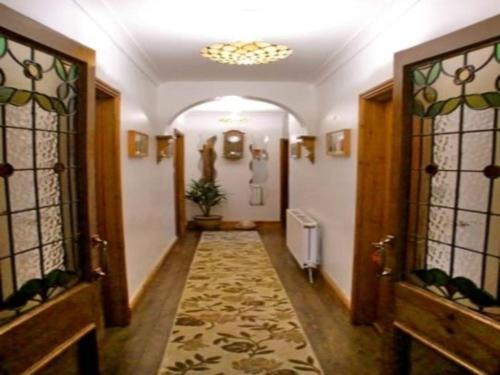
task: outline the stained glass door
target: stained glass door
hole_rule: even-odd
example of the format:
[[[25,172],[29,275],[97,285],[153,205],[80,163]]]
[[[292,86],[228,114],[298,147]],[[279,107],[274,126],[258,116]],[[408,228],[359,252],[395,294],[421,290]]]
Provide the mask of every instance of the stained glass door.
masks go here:
[[[391,173],[393,177],[391,202],[385,222],[387,233],[396,234],[394,250],[395,264],[395,305],[393,325],[399,347],[400,355],[410,350],[401,350],[401,342],[419,341],[475,373],[500,373],[500,78],[500,15],[467,28],[396,54],[395,61],[395,133]],[[397,363],[410,363],[408,358]]]
[[[100,318],[98,285],[92,271],[99,266],[97,249],[91,239],[96,236],[94,180],[93,139],[95,92],[94,79],[95,52],[0,4],[0,373],[33,373],[50,364],[66,348],[79,347],[68,352],[77,353],[72,363],[84,373],[98,373],[96,333]]]
[[[1,287],[0,292],[0,323],[5,321],[54,296],[77,281],[81,274],[80,262],[81,256],[78,246],[79,227],[78,216],[78,170],[75,152],[75,138],[79,136],[76,121],[78,115],[76,105],[79,94],[79,64],[16,41],[4,35],[0,35],[0,242]]]

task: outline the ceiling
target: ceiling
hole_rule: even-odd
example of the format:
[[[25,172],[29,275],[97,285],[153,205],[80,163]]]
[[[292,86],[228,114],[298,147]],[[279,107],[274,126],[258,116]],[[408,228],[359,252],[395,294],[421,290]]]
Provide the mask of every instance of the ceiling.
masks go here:
[[[311,82],[315,80],[333,57],[353,38],[391,7],[392,0],[254,0],[250,1],[232,0],[140,0],[100,0],[114,22],[119,24],[125,36],[133,42],[145,61],[148,61],[160,82],[180,80],[205,81],[225,80],[242,81],[298,81]],[[210,43],[254,40],[287,45],[295,51],[289,58],[272,64],[255,66],[229,66],[206,60],[200,56],[199,50]]]

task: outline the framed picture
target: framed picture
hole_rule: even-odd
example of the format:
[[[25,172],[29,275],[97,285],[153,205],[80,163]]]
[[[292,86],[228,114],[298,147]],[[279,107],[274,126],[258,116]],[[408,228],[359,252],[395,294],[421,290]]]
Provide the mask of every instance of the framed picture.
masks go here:
[[[333,156],[337,156],[346,157],[350,156],[350,129],[345,129],[337,131],[333,131],[326,134],[326,149],[327,155]]]
[[[302,158],[301,157],[301,144],[300,142],[290,143],[290,154],[291,158],[298,159]]]
[[[146,134],[130,130],[132,131],[128,131],[128,156],[135,158],[142,158],[148,156],[149,136]]]

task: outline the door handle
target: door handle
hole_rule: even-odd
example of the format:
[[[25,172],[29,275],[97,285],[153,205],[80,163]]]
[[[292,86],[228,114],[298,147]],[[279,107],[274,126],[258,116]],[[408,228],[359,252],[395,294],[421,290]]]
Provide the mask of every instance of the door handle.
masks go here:
[[[92,236],[92,245],[98,247],[99,251],[99,260],[100,266],[94,269],[94,275],[99,278],[106,276],[108,271],[108,259],[107,257],[108,241],[101,239],[99,235],[97,234]]]
[[[380,266],[381,272],[377,274],[378,277],[382,277],[390,275],[392,273],[392,269],[386,266],[387,246],[392,243],[396,236],[391,235],[387,235],[380,241],[372,243],[372,246],[376,248],[375,257],[377,260],[377,262]]]

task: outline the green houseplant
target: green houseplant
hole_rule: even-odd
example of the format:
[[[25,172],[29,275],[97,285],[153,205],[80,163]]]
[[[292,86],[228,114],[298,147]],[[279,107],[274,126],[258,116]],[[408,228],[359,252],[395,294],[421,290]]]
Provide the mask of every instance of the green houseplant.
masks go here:
[[[227,194],[222,190],[220,186],[214,182],[201,179],[197,181],[192,179],[186,193],[186,198],[196,204],[200,208],[202,215],[195,216],[194,219],[197,228],[204,230],[218,230],[222,221],[222,215],[212,215],[211,212],[214,207],[220,205],[226,200]]]

